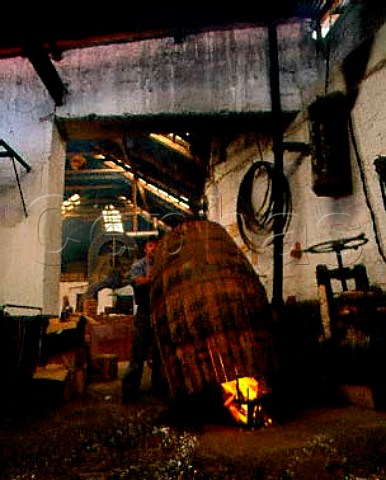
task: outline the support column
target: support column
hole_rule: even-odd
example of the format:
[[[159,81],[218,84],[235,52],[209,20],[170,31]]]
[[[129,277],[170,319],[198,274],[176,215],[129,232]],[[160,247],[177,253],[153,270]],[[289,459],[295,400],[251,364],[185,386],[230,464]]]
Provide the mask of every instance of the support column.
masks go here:
[[[274,200],[274,221],[273,225],[274,237],[274,255],[273,286],[272,305],[274,309],[280,309],[283,304],[283,230],[285,222],[283,211],[283,123],[280,92],[280,77],[279,72],[278,49],[277,31],[276,24],[270,23],[268,26],[269,50],[270,69],[269,70],[272,113],[274,165],[273,196]]]

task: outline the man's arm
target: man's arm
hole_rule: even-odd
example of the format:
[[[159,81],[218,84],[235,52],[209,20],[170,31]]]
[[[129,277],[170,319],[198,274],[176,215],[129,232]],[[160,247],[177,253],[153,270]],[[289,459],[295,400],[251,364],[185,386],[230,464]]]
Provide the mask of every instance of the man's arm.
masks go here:
[[[135,285],[144,285],[150,282],[150,276],[148,272],[147,263],[145,259],[141,259],[133,264],[132,267],[130,276],[131,282]]]

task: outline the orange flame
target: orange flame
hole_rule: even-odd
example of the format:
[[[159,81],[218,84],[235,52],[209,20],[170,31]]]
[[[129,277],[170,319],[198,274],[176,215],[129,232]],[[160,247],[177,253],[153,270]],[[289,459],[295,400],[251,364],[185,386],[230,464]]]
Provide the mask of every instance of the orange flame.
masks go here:
[[[234,419],[239,423],[246,425],[250,424],[262,426],[267,426],[272,424],[272,420],[263,411],[260,400],[269,390],[252,377],[242,377],[234,380],[225,382],[221,384],[223,389],[224,397],[224,405],[229,411]]]

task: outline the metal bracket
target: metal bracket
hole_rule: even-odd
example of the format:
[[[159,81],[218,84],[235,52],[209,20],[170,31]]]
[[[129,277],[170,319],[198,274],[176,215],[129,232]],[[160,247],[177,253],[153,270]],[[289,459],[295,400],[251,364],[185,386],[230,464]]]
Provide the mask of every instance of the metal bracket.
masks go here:
[[[4,140],[0,139],[0,148],[3,150],[0,150],[0,157],[9,157],[12,161],[13,167],[15,174],[18,187],[25,215],[27,217],[28,215],[23,195],[20,182],[19,176],[16,167],[15,160],[17,160],[26,170],[28,173],[31,169],[31,166],[23,160],[21,156],[7,144]]]
[[[311,151],[311,149],[310,145],[303,142],[284,142],[283,145],[283,149],[287,151],[293,152],[297,152],[301,153],[305,155],[309,155]]]
[[[374,161],[374,166],[379,178],[379,182],[381,190],[382,198],[385,210],[386,208],[386,157],[379,155]]]

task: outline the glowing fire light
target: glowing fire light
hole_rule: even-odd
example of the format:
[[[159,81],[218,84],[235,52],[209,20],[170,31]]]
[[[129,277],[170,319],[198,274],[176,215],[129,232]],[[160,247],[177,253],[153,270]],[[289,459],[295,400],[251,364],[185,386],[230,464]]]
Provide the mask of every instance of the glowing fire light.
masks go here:
[[[223,389],[224,397],[224,406],[228,409],[232,416],[237,422],[245,425],[258,426],[268,426],[272,424],[272,420],[263,410],[260,400],[269,390],[252,377],[242,377],[234,380],[225,382],[221,384]]]

